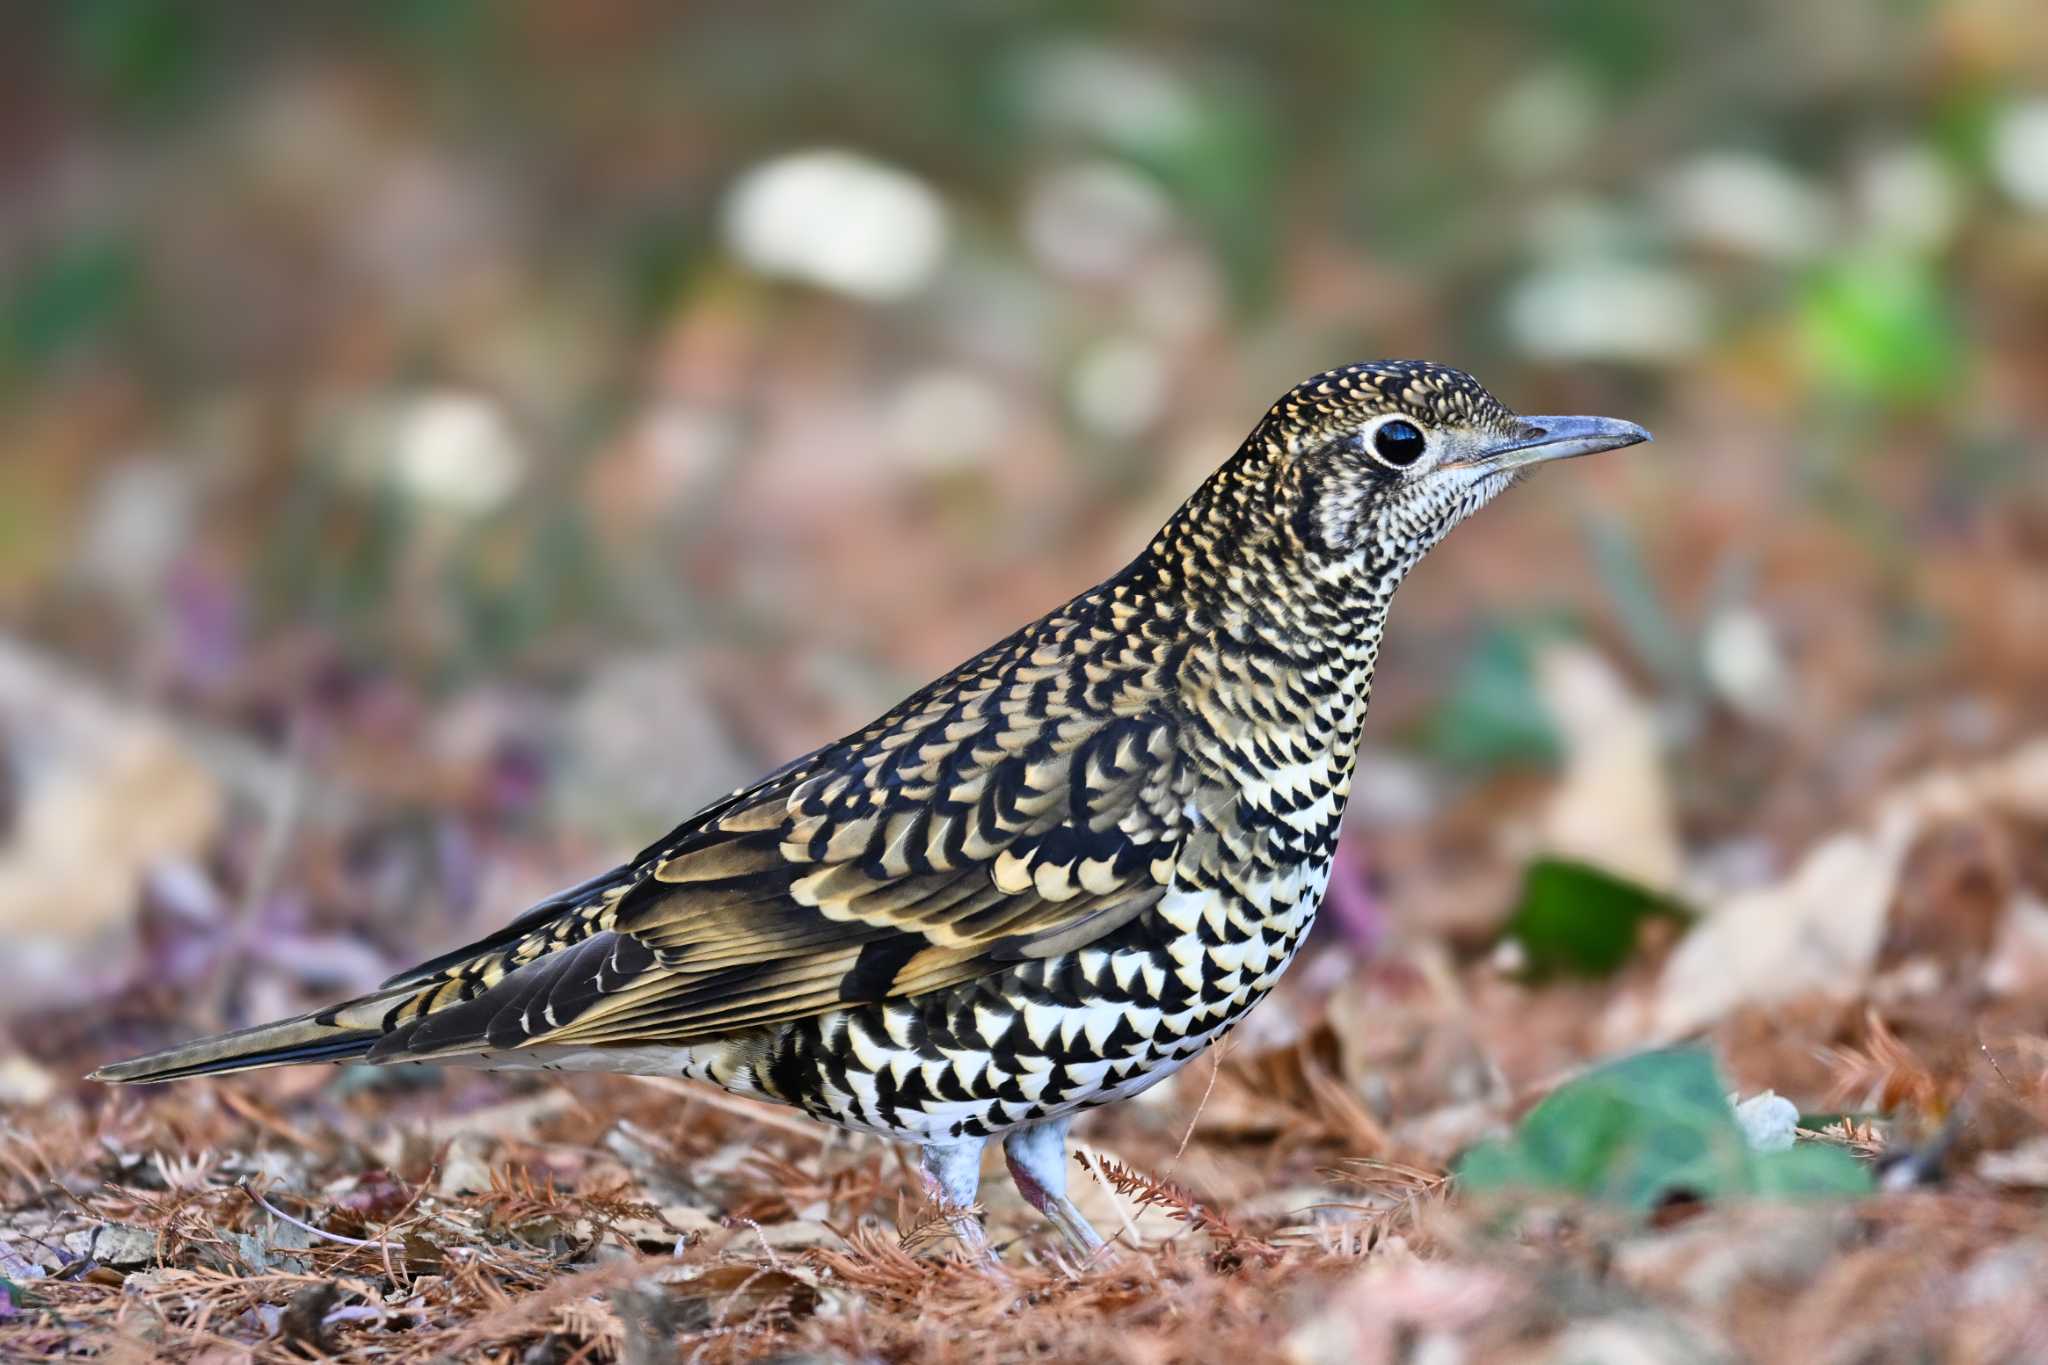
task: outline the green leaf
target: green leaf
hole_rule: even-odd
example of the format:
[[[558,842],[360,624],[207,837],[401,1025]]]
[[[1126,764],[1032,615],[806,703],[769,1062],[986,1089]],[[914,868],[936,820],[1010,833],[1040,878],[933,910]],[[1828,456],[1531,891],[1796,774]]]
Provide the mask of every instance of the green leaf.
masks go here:
[[[1676,903],[1621,878],[1585,864],[1561,859],[1539,859],[1528,866],[1519,903],[1503,934],[1523,946],[1529,973],[1538,978],[1560,974],[1602,977],[1616,971],[1634,953],[1642,923],[1650,918],[1690,919],[1689,913]]]
[[[1754,1154],[1753,1192],[1764,1197],[1799,1198],[1828,1196],[1857,1197],[1869,1193],[1874,1185],[1869,1170],[1846,1149],[1828,1143],[1806,1142],[1782,1152]]]
[[[1526,1116],[1511,1139],[1477,1146],[1460,1161],[1455,1172],[1461,1188],[1479,1194],[1516,1190],[1560,1193],[1613,1205],[1640,1217],[1677,1195],[1710,1201],[1745,1196],[1780,1198],[1855,1196],[1871,1189],[1870,1175],[1852,1156],[1838,1149],[1810,1144],[1779,1153],[1757,1153],[1748,1146],[1711,1057],[1699,1048],[1645,1052],[1603,1066],[1557,1089]]]
[[[1555,623],[1538,622],[1513,625],[1494,625],[1485,631],[1458,672],[1449,691],[1423,726],[1422,742],[1433,756],[1458,766],[1488,768],[1518,765],[1546,766],[1557,762],[1562,750],[1553,719],[1543,701],[1533,673],[1533,656],[1536,645],[1563,632]]]

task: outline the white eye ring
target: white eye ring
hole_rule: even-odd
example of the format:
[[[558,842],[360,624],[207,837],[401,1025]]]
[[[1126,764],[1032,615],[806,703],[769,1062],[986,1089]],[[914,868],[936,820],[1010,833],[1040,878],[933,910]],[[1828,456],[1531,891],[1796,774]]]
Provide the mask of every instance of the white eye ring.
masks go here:
[[[1397,471],[1405,471],[1419,463],[1430,447],[1429,437],[1419,423],[1399,413],[1385,415],[1360,435],[1361,446],[1380,464]]]

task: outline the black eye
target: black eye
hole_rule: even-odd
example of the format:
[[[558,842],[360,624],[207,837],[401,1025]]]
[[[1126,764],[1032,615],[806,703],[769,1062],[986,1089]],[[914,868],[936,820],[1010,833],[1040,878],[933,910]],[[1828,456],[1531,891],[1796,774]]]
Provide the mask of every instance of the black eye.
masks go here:
[[[1385,423],[1377,429],[1372,439],[1374,453],[1384,463],[1397,468],[1408,467],[1421,457],[1427,443],[1421,430],[1409,421],[1397,419]]]

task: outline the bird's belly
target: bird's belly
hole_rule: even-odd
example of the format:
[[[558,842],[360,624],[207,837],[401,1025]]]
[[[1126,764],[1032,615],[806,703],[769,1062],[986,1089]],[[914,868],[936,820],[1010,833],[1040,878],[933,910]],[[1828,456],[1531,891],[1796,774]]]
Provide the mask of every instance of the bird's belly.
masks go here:
[[[1239,892],[1172,892],[1162,902],[1155,932],[1034,962],[964,985],[924,996],[848,1008],[788,1026],[767,1038],[748,1066],[721,1081],[733,1089],[798,1105],[814,1117],[846,1127],[925,1142],[988,1135],[1132,1096],[1171,1075],[1213,1043],[1273,987],[1305,935],[1327,879],[1327,870],[1307,868],[1250,898]]]

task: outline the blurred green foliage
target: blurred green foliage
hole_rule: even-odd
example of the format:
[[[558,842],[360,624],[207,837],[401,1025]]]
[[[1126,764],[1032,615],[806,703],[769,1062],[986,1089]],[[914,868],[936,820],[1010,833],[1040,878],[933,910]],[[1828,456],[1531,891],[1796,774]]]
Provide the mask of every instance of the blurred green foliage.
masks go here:
[[[1258,5],[932,8],[886,0],[811,8],[773,24],[747,11],[610,3],[571,18],[542,5],[400,0],[349,6],[180,5],[166,0],[81,0],[44,18],[64,93],[158,138],[233,114],[254,85],[317,52],[420,82],[446,132],[517,141],[504,150],[544,165],[561,156],[632,154],[629,138],[660,128],[712,135],[707,169],[728,168],[777,147],[826,137],[900,159],[991,208],[1047,157],[1084,149],[1120,157],[1154,178],[1202,231],[1250,316],[1271,309],[1298,213],[1333,209],[1372,252],[1460,276],[1467,297],[1500,283],[1526,252],[1511,229],[1535,199],[1558,192],[1610,195],[1659,163],[1730,145],[1811,169],[1900,130],[1897,115],[1859,120],[1856,109],[1919,78],[1917,45],[1966,7],[1926,2],[1836,8],[1832,38],[1850,60],[1832,83],[1799,80],[1782,49],[1801,22],[1762,0],[1722,7],[1646,6],[1619,0],[1501,0],[1469,5],[1304,6],[1280,20]],[[1806,303],[1824,369],[1883,388],[1902,366],[1916,384],[1934,382],[1952,279],[1937,252],[1902,269],[1871,265],[1846,233],[1821,263]],[[701,198],[678,219],[669,194],[569,227],[580,251],[624,228],[641,290],[657,301],[674,287],[676,254],[695,255],[710,242]],[[1982,178],[1986,141],[2009,92],[1995,73],[1959,71],[1925,101],[1921,131],[1957,174]],[[1127,89],[1092,87],[1093,106],[1046,107],[1045,59],[1075,49],[1130,63]],[[1517,100],[1526,82],[1555,76],[1585,102],[1590,128],[1542,101]],[[1451,324],[1466,347],[1497,351],[1482,310]],[[1652,255],[1669,258],[1677,241],[1652,231]],[[1610,143],[1629,154],[1601,164]]]
[[[191,6],[171,0],[78,0],[57,8],[68,72],[120,110],[147,117],[161,117],[173,111],[176,102],[193,90],[212,42],[214,27],[232,7]]]
[[[35,373],[62,356],[68,348],[85,340],[129,314],[134,305],[139,284],[138,261],[131,245],[109,235],[65,242],[39,254],[23,267],[0,312],[0,377],[10,372]]]
[[[1567,634],[1567,624],[1558,618],[1540,618],[1488,624],[1480,632],[1422,727],[1422,746],[1435,758],[1457,767],[1481,769],[1512,766],[1549,766],[1561,757],[1562,743],[1534,676],[1534,654],[1543,643]]]
[[[1905,256],[1853,256],[1827,263],[1808,287],[1800,320],[1821,379],[1856,401],[1891,407],[1921,407],[1949,397],[1966,372],[1964,344],[1953,321],[1944,283],[1930,262]]]
[[[1987,507],[2031,486],[2043,426],[2023,395],[2048,281],[2048,192],[2038,176],[2048,62],[2027,7],[1986,0],[1812,6],[1504,0],[1459,4],[925,6],[889,0],[783,8],[419,0],[300,6],[87,0],[9,13],[10,211],[0,235],[0,441],[0,610],[59,632],[180,619],[166,585],[196,563],[232,580],[258,635],[310,623],[354,654],[443,680],[596,648],[831,640],[821,677],[918,679],[955,656],[898,622],[837,634],[876,603],[928,591],[927,608],[1013,625],[1116,563],[1281,387],[1332,362],[1420,354],[1459,363],[1523,406],[1640,415],[1667,438],[1606,485],[1637,505],[1586,523],[1596,584],[1525,571],[1465,661],[1410,694],[1426,755],[1469,770],[1551,762],[1558,742],[1534,697],[1526,644],[1565,608],[1591,632],[1608,616],[1655,687],[1693,699],[1707,690],[1690,605],[1665,591],[1664,531],[1726,488],[1828,519],[1892,565],[1912,564],[1921,507]],[[774,262],[734,224],[741,186],[815,152],[844,153],[860,173],[772,224],[811,253],[901,247],[901,223],[832,240],[859,193],[910,195],[943,229],[930,259],[873,292]],[[177,470],[159,557],[115,555],[101,479],[121,464],[162,459]],[[490,407],[504,430],[480,446],[441,441],[419,402],[453,394]],[[1665,413],[1741,445],[1687,456]],[[78,610],[111,577],[124,600]],[[1890,452],[1910,475],[1869,476]]]

